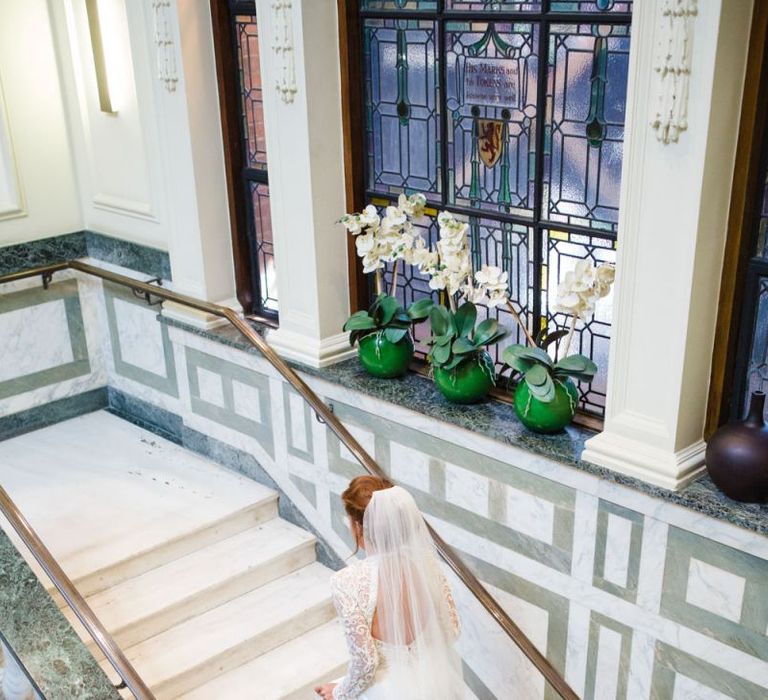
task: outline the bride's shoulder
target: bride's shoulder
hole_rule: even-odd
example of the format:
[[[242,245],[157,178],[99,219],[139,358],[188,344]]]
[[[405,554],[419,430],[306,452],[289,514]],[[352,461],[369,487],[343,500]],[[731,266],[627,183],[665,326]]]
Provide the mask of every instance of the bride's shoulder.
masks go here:
[[[347,591],[358,584],[361,580],[365,580],[369,577],[371,562],[365,559],[355,561],[344,568],[334,573],[331,577],[331,584],[334,589],[340,591]]]

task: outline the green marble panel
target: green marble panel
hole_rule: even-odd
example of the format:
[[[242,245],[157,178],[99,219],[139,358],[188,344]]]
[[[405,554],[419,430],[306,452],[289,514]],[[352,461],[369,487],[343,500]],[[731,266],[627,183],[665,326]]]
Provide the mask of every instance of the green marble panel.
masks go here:
[[[584,700],[601,700],[595,694],[597,678],[597,662],[598,658],[600,629],[604,627],[620,634],[622,639],[619,661],[619,666],[617,670],[618,678],[616,700],[628,700],[627,695],[630,667],[631,646],[633,633],[631,628],[615,621],[593,610],[591,614],[588,644],[587,671]]]
[[[38,287],[0,295],[0,315],[6,313],[23,309],[32,309],[36,306],[59,300],[64,304],[69,338],[46,338],[45,329],[41,329],[41,340],[50,343],[70,343],[73,360],[67,363],[9,379],[0,382],[0,400],[89,374],[91,370],[77,281],[67,280],[49,285],[48,289]]]
[[[768,626],[768,561],[753,556],[676,527],[670,527],[668,538],[661,605],[661,613],[666,617],[720,641],[764,660],[768,660],[768,637],[766,633]],[[687,596],[690,563],[693,558],[744,579],[744,589],[740,620],[736,622],[690,603],[686,600]]]
[[[354,425],[371,432],[375,442],[374,456],[377,462],[387,473],[391,473],[390,441],[394,441],[428,455],[430,459],[430,493],[409,485],[408,488],[424,513],[446,520],[474,534],[492,541],[565,573],[570,571],[573,542],[573,513],[575,494],[573,489],[411,428],[403,424],[395,423],[347,405],[334,402],[334,412],[348,425]],[[552,504],[554,513],[553,543],[549,544],[497,521],[445,501],[445,462],[457,465],[489,480],[489,484],[504,484]],[[327,435],[329,470],[348,479],[363,473],[362,467],[343,456],[340,442],[329,429]],[[503,515],[502,505],[497,497],[498,487],[494,486],[489,489],[489,513]]]
[[[688,653],[659,641],[656,645],[654,666],[652,679],[651,700],[675,700],[675,685],[678,673],[685,676],[704,686],[735,700],[765,700],[768,696],[768,690],[719,667],[714,666]]]
[[[593,585],[628,601],[635,603],[637,596],[641,555],[644,518],[642,514],[601,499],[598,506],[598,513],[593,581]],[[626,519],[632,523],[631,527],[630,544],[627,554],[628,559],[627,584],[623,587],[605,578],[604,574],[606,554],[606,548],[608,544],[608,523],[610,514]]]
[[[244,367],[189,347],[185,347],[191,406],[193,412],[231,429],[255,438],[267,453],[274,458],[274,442],[271,413],[271,402],[269,388],[269,380],[267,376]],[[259,410],[260,418],[247,417],[236,412],[233,384],[235,381],[253,388],[258,392]],[[223,407],[204,400],[201,396],[197,368],[202,368],[220,376],[222,381],[224,402]]]
[[[144,300],[135,297],[130,289],[104,282],[104,292],[108,325],[114,362],[117,373],[129,379],[176,398],[179,394],[173,346],[170,340],[167,326],[154,319],[150,323],[159,323],[164,359],[164,374],[158,374],[126,361],[121,343],[115,303],[116,299],[144,308],[149,308]]]
[[[291,404],[291,396],[300,397],[300,395],[291,388],[289,384],[283,383],[283,400],[286,430],[286,440],[288,452],[293,455],[311,464],[314,464],[314,452],[312,428],[312,412],[308,403],[302,399],[303,425],[303,431],[305,435],[305,441],[306,449],[295,445],[293,441],[293,420],[290,408]]]

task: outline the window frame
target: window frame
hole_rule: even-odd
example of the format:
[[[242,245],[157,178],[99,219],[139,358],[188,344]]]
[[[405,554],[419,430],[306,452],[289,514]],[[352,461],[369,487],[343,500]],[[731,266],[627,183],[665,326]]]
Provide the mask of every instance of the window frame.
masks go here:
[[[551,11],[551,0],[541,0],[541,10],[537,12],[506,11],[489,11],[479,18],[477,11],[445,10],[446,0],[437,0],[437,10],[361,10],[361,0],[337,0],[340,44],[342,101],[344,120],[345,171],[348,211],[359,211],[372,200],[395,199],[380,192],[366,189],[367,149],[365,139],[365,100],[363,19],[434,19],[442,48],[445,23],[467,21],[528,22],[539,24],[539,47],[549,46],[549,26],[556,24],[592,24],[599,15],[599,24],[629,26],[631,35],[632,13],[623,12],[595,13]],[[616,241],[619,233],[552,220],[541,215],[545,176],[545,147],[546,129],[536,127],[535,183],[531,218],[485,209],[476,209],[448,202],[448,119],[445,109],[440,109],[441,137],[440,145],[441,167],[441,196],[445,204],[435,205],[463,216],[527,226],[531,231],[531,240],[540,261],[546,252],[544,237],[548,229]],[[371,280],[363,272],[351,236],[348,245],[350,292],[350,307],[352,312],[369,307],[373,292]],[[537,81],[537,118],[546,113],[549,62],[539,59]],[[602,416],[578,410],[575,423],[594,429],[602,429]],[[446,68],[442,52],[439,70],[439,90],[441,95],[446,96]],[[534,267],[533,288],[540,291],[542,284],[542,267],[540,263]],[[536,293],[531,315],[540,319],[542,312],[541,293]],[[492,393],[498,400],[511,401],[511,392],[495,389]],[[416,360],[415,370],[422,371],[425,366],[424,360]]]
[[[279,312],[262,308],[261,299],[258,252],[255,245],[256,235],[252,196],[250,189],[251,182],[269,185],[268,172],[246,167],[246,138],[241,111],[241,97],[239,81],[239,63],[236,48],[235,26],[232,20],[234,15],[248,15],[256,17],[256,10],[253,0],[210,0],[215,60],[216,65],[225,167],[237,298],[247,316],[273,327],[278,326]]]
[[[747,365],[756,310],[755,293],[759,274],[753,261],[759,218],[758,210],[762,195],[763,178],[768,167],[768,126],[763,119],[768,110],[768,4],[756,3],[754,7],[745,78],[724,255],[705,427],[705,439],[709,438],[719,427],[730,420],[742,417]],[[768,273],[768,262],[760,266]]]

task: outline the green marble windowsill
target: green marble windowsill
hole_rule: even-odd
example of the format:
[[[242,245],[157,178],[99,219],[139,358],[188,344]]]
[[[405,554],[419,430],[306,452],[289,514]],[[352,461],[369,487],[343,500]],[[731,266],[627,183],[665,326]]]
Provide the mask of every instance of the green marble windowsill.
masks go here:
[[[706,474],[679,491],[673,492],[582,460],[585,441],[594,435],[594,431],[571,425],[564,432],[554,435],[540,435],[527,430],[516,417],[512,405],[492,400],[471,406],[461,406],[449,403],[442,397],[429,379],[417,373],[410,373],[402,379],[376,379],[363,371],[355,357],[322,369],[313,368],[297,363],[290,363],[299,371],[371,397],[394,404],[428,417],[478,433],[502,443],[514,446],[604,480],[768,537],[768,505],[746,504],[733,501],[718,490]],[[227,327],[205,330],[160,316],[164,323],[253,354],[260,354],[233,328]],[[262,334],[267,327],[253,324]]]

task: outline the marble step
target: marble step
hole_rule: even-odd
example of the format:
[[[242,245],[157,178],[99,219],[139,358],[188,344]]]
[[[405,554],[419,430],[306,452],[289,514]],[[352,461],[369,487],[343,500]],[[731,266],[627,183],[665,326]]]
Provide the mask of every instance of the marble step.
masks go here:
[[[212,545],[260,524],[275,519],[278,513],[278,498],[276,493],[267,493],[262,500],[228,515],[216,522],[208,524],[193,531],[129,556],[123,560],[115,562],[74,581],[79,591],[87,598],[187,555],[207,546]],[[48,579],[47,589],[61,609],[68,607],[62,596]]]
[[[260,700],[307,700],[314,697],[313,688],[317,685],[334,680],[344,675],[348,659],[343,633],[340,624],[335,620],[324,624],[270,651],[251,661],[223,674],[192,690],[179,696],[179,700],[214,700],[256,698]]]
[[[292,572],[315,561],[315,536],[283,520],[274,519],[200,549],[90,597],[87,601],[121,648],[126,649],[192,617]],[[90,636],[83,636],[91,652],[99,659],[103,657]],[[74,614],[67,609],[64,614],[74,623]]]
[[[314,563],[184,622],[126,651],[128,657],[159,700],[170,700],[239,667],[332,620],[335,614],[330,597],[329,579],[332,572],[320,564]],[[253,692],[245,695],[215,697],[252,697],[261,695]],[[292,670],[284,668],[283,673],[293,675]]]
[[[249,526],[251,515],[262,520],[274,516],[275,494],[270,489],[102,410],[0,442],[0,481],[72,580],[78,582],[87,595],[95,592],[218,538]],[[0,527],[7,531],[44,583],[50,583],[8,524],[0,517]],[[122,568],[129,561],[134,568]]]

